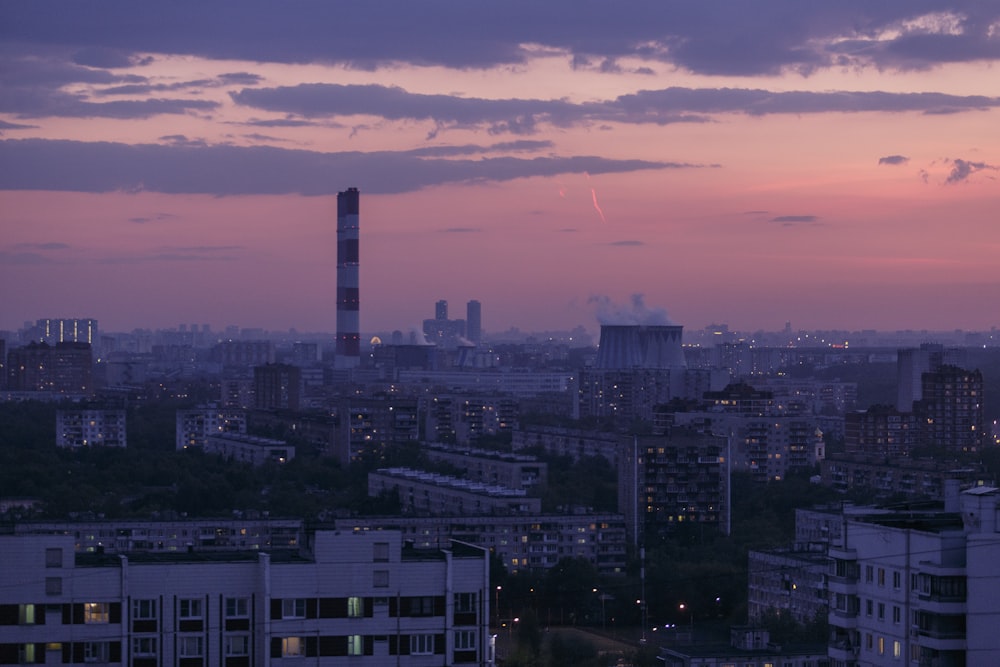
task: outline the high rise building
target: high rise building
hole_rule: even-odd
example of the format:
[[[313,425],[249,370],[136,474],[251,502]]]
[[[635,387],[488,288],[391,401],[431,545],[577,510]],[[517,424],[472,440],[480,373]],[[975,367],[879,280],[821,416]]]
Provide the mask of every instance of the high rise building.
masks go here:
[[[359,278],[359,190],[353,187],[338,193],[337,202],[337,332],[335,365],[339,368],[354,368],[360,365]]]
[[[87,343],[93,346],[99,341],[98,328],[98,323],[96,319],[88,318],[47,318],[36,320],[35,328],[39,331],[36,340],[53,345],[62,342],[80,342]]]
[[[915,404],[914,411],[922,421],[927,444],[939,446],[954,452],[976,452],[984,445],[985,421],[982,399],[983,393],[983,377],[980,371],[972,371],[949,365],[942,365],[935,371],[922,374],[922,399]]]
[[[470,300],[467,304],[466,331],[466,337],[470,342],[480,344],[482,336],[481,321],[481,303],[477,300]]]
[[[435,303],[435,319],[440,320],[448,320],[448,302],[445,300],[440,300]]]

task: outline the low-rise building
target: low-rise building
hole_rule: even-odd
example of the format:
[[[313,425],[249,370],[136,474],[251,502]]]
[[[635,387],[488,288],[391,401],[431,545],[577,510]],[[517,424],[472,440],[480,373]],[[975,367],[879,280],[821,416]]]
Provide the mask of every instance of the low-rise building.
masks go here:
[[[529,514],[540,514],[541,502],[539,498],[528,497],[525,491],[475,482],[444,475],[406,468],[382,468],[368,474],[368,495],[374,497],[384,493],[397,493],[402,509],[408,513],[444,516],[450,515]]]
[[[547,464],[531,456],[488,450],[430,445],[422,450],[430,460],[446,463],[462,471],[464,477],[470,481],[493,485],[505,486],[514,489],[526,489],[538,485],[544,485],[547,481]]]
[[[295,454],[295,447],[287,444],[285,441],[248,435],[239,433],[220,433],[207,437],[205,445],[205,452],[219,454],[225,458],[230,460],[249,463],[254,466],[260,466],[270,462],[282,464],[294,458]]]

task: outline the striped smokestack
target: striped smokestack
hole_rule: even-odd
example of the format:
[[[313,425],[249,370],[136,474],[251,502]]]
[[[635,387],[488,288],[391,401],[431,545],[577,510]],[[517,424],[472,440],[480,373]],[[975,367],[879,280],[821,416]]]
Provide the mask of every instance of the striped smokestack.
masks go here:
[[[352,368],[360,365],[359,284],[359,192],[357,188],[352,187],[337,194],[337,332],[335,365],[340,368]]]

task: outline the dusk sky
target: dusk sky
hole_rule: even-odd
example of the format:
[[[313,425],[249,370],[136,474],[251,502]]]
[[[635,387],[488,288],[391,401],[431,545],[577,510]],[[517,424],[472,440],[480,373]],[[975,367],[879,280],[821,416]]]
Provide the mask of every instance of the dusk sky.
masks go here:
[[[350,3],[325,0],[193,2],[0,0],[0,330],[45,317],[96,317],[104,331],[198,323],[312,331],[335,331],[336,191],[361,189],[361,330],[367,332],[417,328],[441,298],[462,318],[467,299],[481,300],[485,331],[595,328],[602,304],[628,304],[634,295],[689,329],[721,321],[741,330],[793,328],[986,329],[1000,324],[1000,5],[997,0],[786,0],[710,2],[391,0]]]

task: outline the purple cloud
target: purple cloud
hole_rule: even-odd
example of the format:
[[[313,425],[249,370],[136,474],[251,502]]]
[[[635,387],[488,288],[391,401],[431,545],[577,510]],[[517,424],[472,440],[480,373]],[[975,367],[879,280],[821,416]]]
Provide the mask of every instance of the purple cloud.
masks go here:
[[[909,158],[905,156],[899,155],[889,155],[891,156],[880,157],[878,163],[880,165],[900,165],[905,164],[909,162]]]

